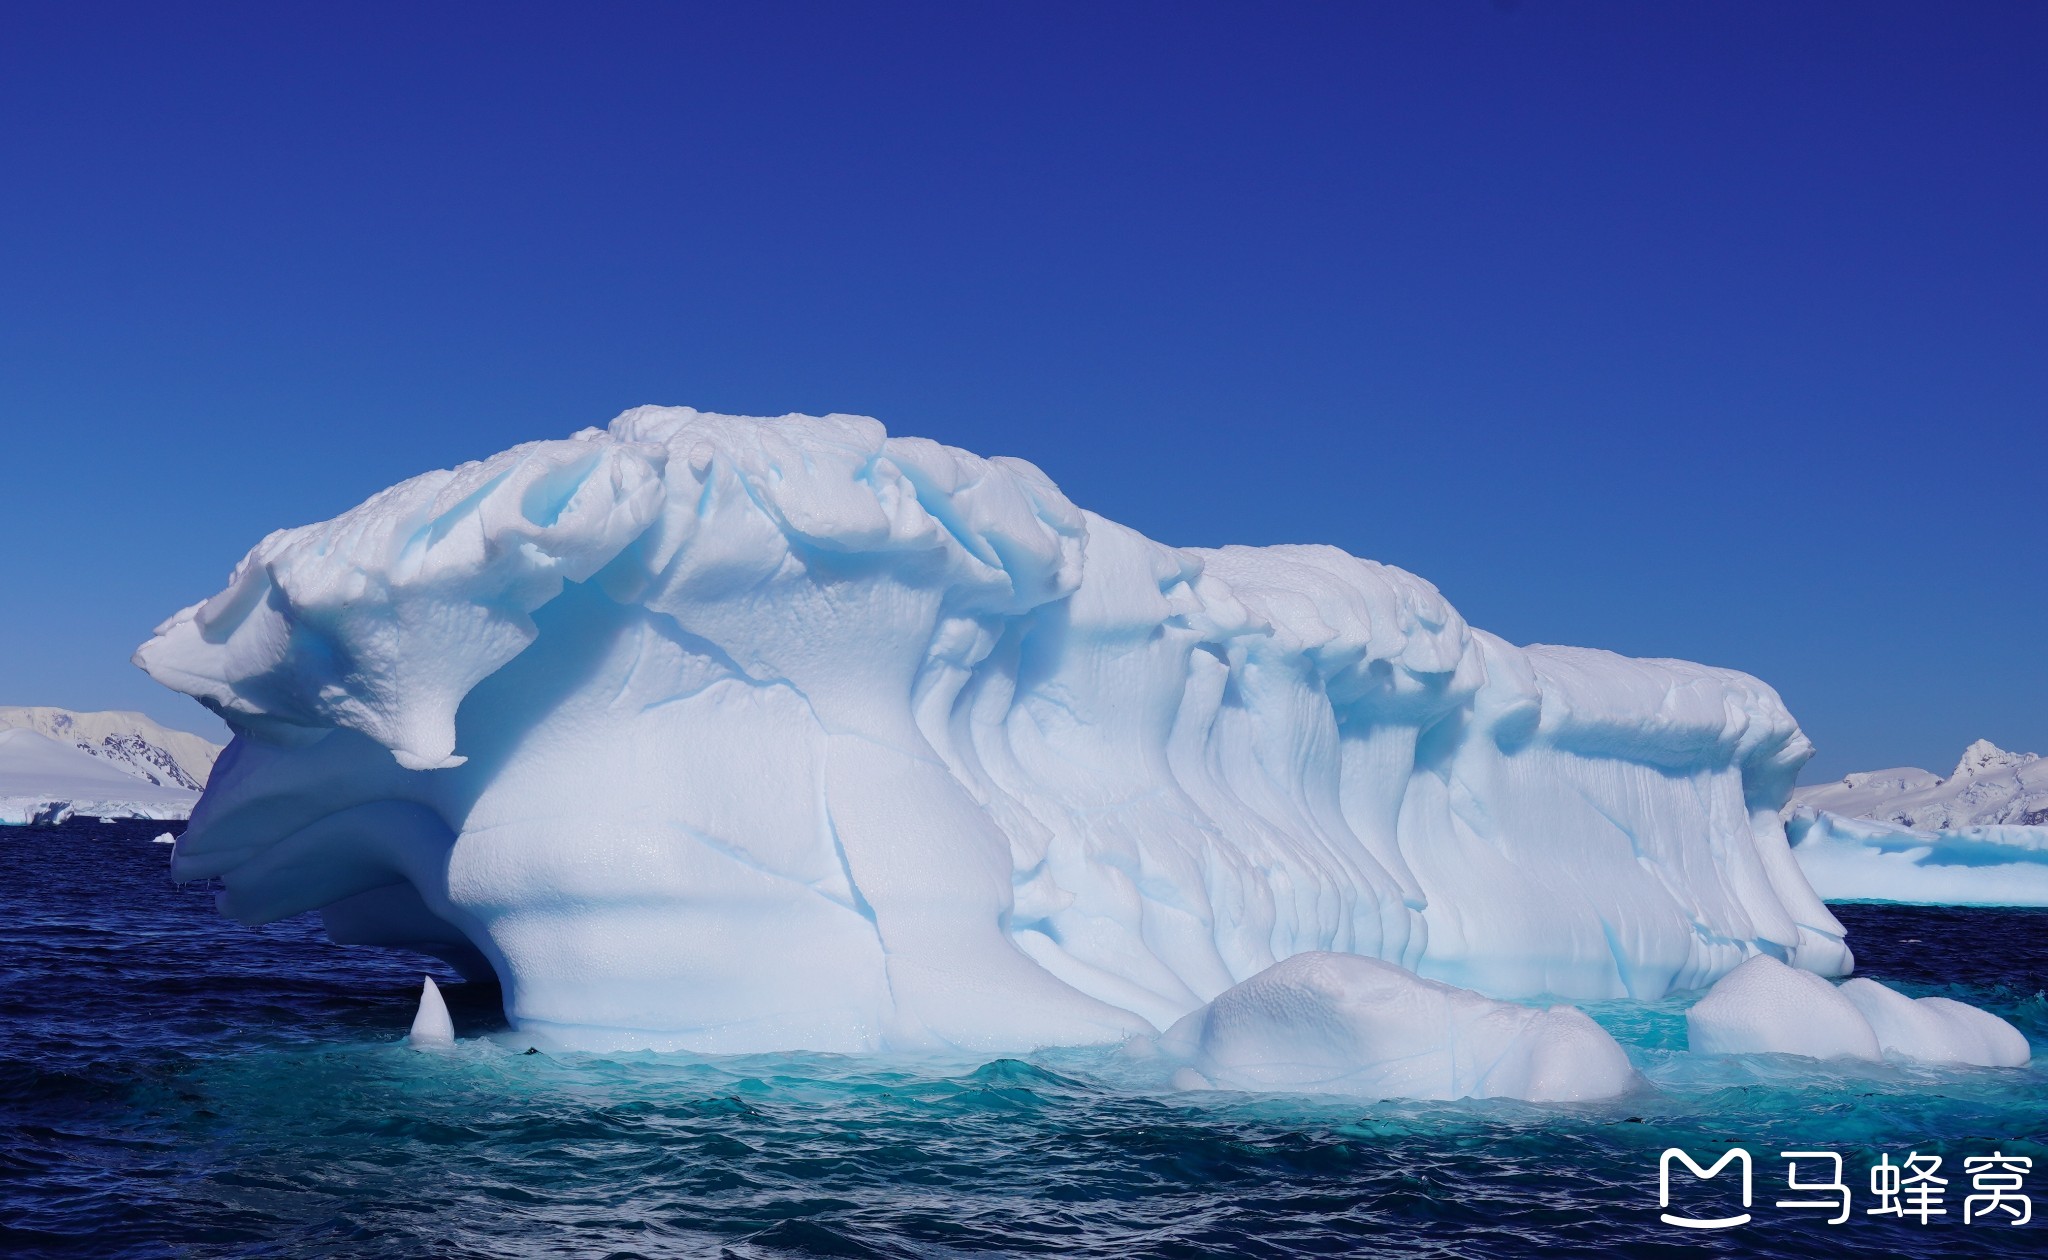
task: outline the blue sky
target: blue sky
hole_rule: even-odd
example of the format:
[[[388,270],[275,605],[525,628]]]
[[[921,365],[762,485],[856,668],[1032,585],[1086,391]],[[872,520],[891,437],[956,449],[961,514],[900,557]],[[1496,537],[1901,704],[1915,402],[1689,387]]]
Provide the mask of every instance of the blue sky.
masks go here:
[[[202,730],[211,719],[126,664],[155,621],[210,592],[265,531],[329,516],[398,479],[658,402],[750,413],[850,411],[978,451],[1030,457],[1081,503],[1173,543],[1328,541],[1434,580],[1472,621],[1506,636],[1729,664],[1774,683],[1822,750],[1807,779],[1904,762],[1945,771],[1972,737],[2048,753],[2048,436],[2048,5],[1442,3],[424,6],[9,4],[0,14],[0,521],[0,702],[136,708]]]

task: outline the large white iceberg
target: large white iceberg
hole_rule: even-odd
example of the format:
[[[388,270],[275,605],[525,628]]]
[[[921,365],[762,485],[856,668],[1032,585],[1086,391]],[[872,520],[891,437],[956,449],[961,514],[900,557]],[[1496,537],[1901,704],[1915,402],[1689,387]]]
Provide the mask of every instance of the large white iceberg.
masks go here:
[[[499,978],[515,1025],[567,1044],[708,1050],[1002,1048],[1099,1041],[1162,1028],[1281,960],[1313,950],[1364,955],[1495,996],[1649,997],[1706,984],[1760,952],[1829,975],[1850,968],[1841,927],[1805,883],[1778,816],[1810,747],[1769,687],[1735,672],[1571,648],[1517,648],[1472,627],[1424,580],[1323,546],[1176,550],[1075,507],[1031,464],[895,437],[862,417],[751,419],[642,407],[598,429],[406,481],[330,522],[271,534],[239,565],[224,592],[169,619],[136,658],[156,678],[205,702],[237,731],[175,853],[175,874],[223,880],[222,909],[252,923],[319,908],[337,941],[413,945]]]

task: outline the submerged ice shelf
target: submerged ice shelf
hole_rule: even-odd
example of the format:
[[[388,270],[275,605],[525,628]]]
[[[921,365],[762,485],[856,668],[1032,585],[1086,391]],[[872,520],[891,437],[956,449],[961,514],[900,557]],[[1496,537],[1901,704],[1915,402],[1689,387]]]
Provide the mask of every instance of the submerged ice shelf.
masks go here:
[[[1850,969],[1842,928],[1800,875],[1779,818],[1808,744],[1769,686],[1733,671],[1560,647],[1518,648],[1468,625],[1430,584],[1323,546],[1176,550],[1073,506],[1034,466],[899,437],[859,417],[750,419],[641,407],[598,429],[406,481],[330,522],[271,534],[240,564],[224,592],[169,619],[136,658],[156,678],[205,702],[237,731],[174,853],[178,877],[221,879],[223,911],[253,923],[318,908],[335,940],[413,946],[502,981],[508,1017],[527,1035],[573,1046],[756,1050],[1014,1049],[1150,1035],[1296,954],[1359,954],[1495,998],[1656,996],[1706,985],[1758,953],[1827,975]]]

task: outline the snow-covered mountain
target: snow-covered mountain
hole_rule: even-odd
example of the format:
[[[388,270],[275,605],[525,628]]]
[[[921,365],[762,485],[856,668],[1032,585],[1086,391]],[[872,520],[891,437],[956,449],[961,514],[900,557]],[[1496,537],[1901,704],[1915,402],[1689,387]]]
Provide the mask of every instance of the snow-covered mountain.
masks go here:
[[[1906,767],[1854,773],[1837,782],[1797,789],[1791,804],[1848,818],[1867,819],[1918,830],[1949,831],[1988,826],[2037,826],[2048,824],[2048,760],[2034,753],[2008,752],[1983,739],[1968,746],[1953,773],[1945,779],[1925,770]]]
[[[1918,768],[1896,768],[1851,774],[1840,781],[1796,790],[1788,807],[1786,826],[1797,859],[1814,888],[1829,900],[1874,900],[1934,904],[2048,905],[2048,760],[2033,753],[2008,752],[1980,739],[1966,749],[1954,772],[1947,779]]]
[[[222,749],[199,735],[165,728],[136,712],[78,712],[52,707],[0,707],[0,826],[55,821],[74,815],[179,819],[188,817]]]
[[[203,787],[222,748],[194,733],[167,729],[141,714],[126,711],[78,712],[52,707],[0,707],[0,729],[31,730],[61,744],[70,745],[115,769],[151,785],[196,792]]]
[[[0,826],[60,822],[71,815],[175,819],[188,818],[199,793],[186,787],[151,783],[111,761],[27,728],[0,728]]]

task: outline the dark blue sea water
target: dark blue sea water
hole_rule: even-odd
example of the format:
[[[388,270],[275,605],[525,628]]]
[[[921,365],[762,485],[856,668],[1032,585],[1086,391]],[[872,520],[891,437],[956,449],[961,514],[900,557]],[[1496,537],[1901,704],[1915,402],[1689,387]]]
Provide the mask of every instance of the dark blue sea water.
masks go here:
[[[415,957],[329,946],[307,920],[250,931],[214,915],[209,889],[171,885],[158,824],[81,824],[0,833],[0,1254],[126,1256],[954,1256],[1663,1255],[1854,1256],[2042,1254],[2048,1215],[2024,1227],[1962,1221],[1965,1157],[2001,1152],[2035,1160],[2026,1188],[2048,1214],[2048,1072],[1848,1068],[1787,1059],[1707,1060],[1683,1054],[1683,1001],[1590,1007],[1630,1048],[1650,1087],[1613,1105],[1549,1109],[1509,1103],[1410,1104],[1169,1093],[1145,1085],[1110,1051],[912,1066],[804,1054],[729,1059],[528,1055],[497,1012],[497,995]],[[1865,974],[1995,1009],[2048,1052],[2048,912],[1843,907]],[[1722,1233],[1694,1234],[1659,1222],[1657,1163],[1666,1146],[1714,1155],[1737,1143],[1756,1157],[1753,1221]],[[1865,1216],[1868,1165],[1914,1151],[1943,1155],[1948,1215],[1925,1224]],[[1779,1208],[1786,1149],[1830,1149],[1844,1155],[1857,1216],[1835,1227],[1819,1212]],[[403,1046],[423,969],[444,979],[463,1044],[452,1054],[419,1054]],[[1682,1178],[1673,1208],[1722,1216],[1734,1188]]]

